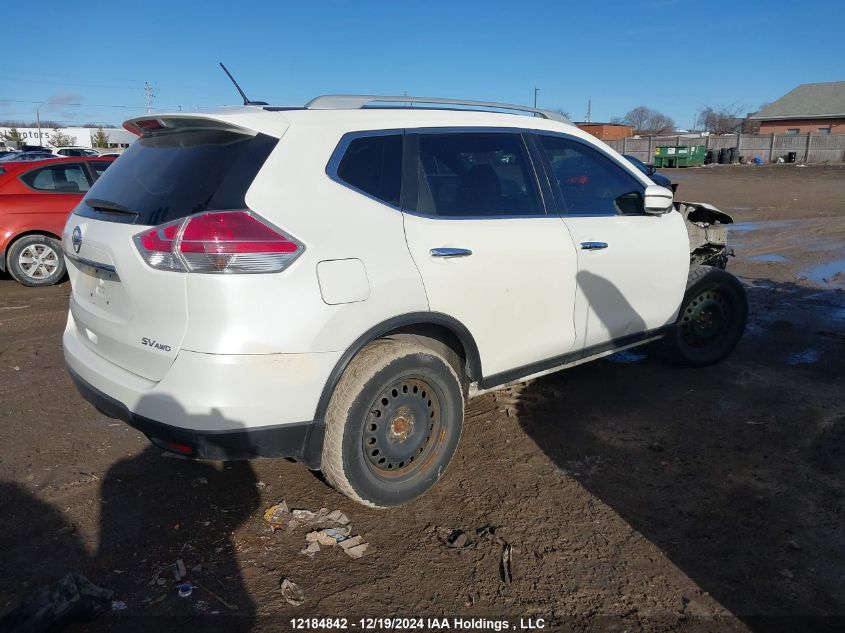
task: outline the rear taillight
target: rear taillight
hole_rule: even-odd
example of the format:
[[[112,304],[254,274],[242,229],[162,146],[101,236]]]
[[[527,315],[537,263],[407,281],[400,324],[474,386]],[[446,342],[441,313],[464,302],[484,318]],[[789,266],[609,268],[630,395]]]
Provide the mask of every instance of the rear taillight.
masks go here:
[[[207,212],[191,216],[179,221],[158,226],[135,236],[134,241],[143,258],[151,267],[163,270],[209,273],[260,273],[279,272],[289,265],[304,249],[300,243],[282,231],[272,227],[249,211]]]

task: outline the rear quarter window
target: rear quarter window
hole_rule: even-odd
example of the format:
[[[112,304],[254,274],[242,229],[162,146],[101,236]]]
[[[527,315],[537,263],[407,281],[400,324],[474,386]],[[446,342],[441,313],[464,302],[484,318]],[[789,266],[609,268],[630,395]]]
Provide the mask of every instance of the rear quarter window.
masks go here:
[[[121,156],[119,161],[114,161],[97,181],[76,212],[80,215],[105,220],[146,225],[157,225],[205,211],[245,208],[245,195],[256,175],[278,142],[277,138],[261,134],[253,136],[227,130],[194,129],[166,132],[138,139]],[[122,208],[124,213],[107,213],[101,209]]]
[[[400,201],[402,170],[402,134],[388,134],[355,138],[349,142],[337,166],[335,176],[339,181],[392,206],[399,206]]]

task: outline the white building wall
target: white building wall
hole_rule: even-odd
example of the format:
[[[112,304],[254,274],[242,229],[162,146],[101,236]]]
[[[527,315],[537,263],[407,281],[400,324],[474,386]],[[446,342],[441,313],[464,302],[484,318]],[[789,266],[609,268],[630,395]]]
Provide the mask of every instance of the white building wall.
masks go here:
[[[41,141],[39,142],[38,128],[25,128],[17,127],[18,132],[24,137],[25,144],[35,145],[52,146],[50,140],[55,128],[41,127]],[[67,127],[58,129],[63,133],[71,136],[74,140],[70,145],[82,147],[92,147],[91,136],[97,132],[96,128]],[[109,142],[128,145],[137,137],[121,128],[104,128],[104,132],[109,135]],[[11,128],[7,127],[0,127],[0,136],[10,132]]]

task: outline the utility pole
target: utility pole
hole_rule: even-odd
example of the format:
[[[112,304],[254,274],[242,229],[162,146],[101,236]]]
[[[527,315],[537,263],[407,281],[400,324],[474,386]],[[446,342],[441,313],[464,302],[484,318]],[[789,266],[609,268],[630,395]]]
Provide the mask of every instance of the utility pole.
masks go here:
[[[534,108],[536,109],[538,105],[538,94],[540,90],[539,88],[535,87],[534,90]]]
[[[40,107],[44,104],[39,104],[36,109],[36,117],[38,133],[38,142],[39,146],[43,146],[42,143],[42,136],[40,120]]]
[[[145,82],[144,90],[146,102],[147,114],[151,114],[151,108],[155,95],[153,91],[153,87],[148,83],[150,82]]]

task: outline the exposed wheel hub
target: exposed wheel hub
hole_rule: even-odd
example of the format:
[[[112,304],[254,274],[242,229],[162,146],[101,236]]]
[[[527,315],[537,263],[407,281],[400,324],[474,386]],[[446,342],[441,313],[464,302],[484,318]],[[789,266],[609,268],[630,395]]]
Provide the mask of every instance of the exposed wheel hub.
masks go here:
[[[722,339],[728,331],[731,315],[730,307],[724,296],[716,290],[708,290],[694,297],[685,307],[681,322],[681,329],[685,342],[692,347],[703,347],[714,344]]]
[[[363,440],[363,449],[371,470],[381,476],[403,476],[424,467],[429,455],[436,445],[441,424],[439,399],[434,389],[426,381],[414,378],[401,380],[386,388],[374,401],[364,427]]]
[[[413,412],[407,406],[403,406],[398,409],[395,417],[389,422],[388,429],[388,439],[395,442],[400,443],[405,442],[413,432],[414,422]]]

